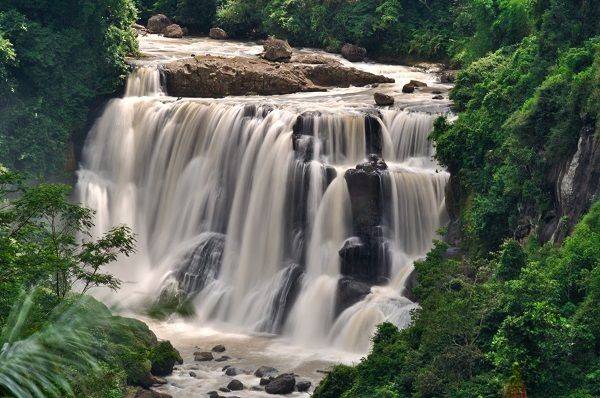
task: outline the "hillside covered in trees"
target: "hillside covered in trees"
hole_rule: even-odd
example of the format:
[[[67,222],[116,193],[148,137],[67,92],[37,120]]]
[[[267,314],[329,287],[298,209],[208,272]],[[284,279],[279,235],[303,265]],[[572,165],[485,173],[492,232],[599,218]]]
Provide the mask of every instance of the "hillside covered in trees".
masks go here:
[[[337,53],[345,42],[365,46],[370,58],[395,63],[440,62],[459,71],[451,93],[455,119],[438,118],[430,138],[434,142],[438,161],[451,173],[445,201],[451,221],[430,253],[415,265],[418,277],[412,292],[421,307],[414,311],[411,325],[402,331],[387,322],[379,326],[371,353],[355,367],[337,365],[315,390],[314,398],[504,397],[541,397],[588,398],[600,396],[600,13],[600,2],[591,0],[161,0],[43,1],[7,0],[0,3],[0,163],[6,167],[50,178],[70,179],[76,151],[89,125],[89,112],[121,90],[128,68],[124,57],[137,54],[137,45],[131,24],[161,12],[199,35],[218,25],[236,39],[261,39],[271,35],[289,40],[293,46],[311,46]],[[52,377],[40,370],[44,382],[18,385],[19,391],[32,392],[40,388],[57,396],[121,397],[126,393],[126,384],[147,386],[151,369],[166,358],[170,367],[181,359],[169,344],[161,345],[143,323],[110,315],[110,311],[96,301],[81,301],[77,282],[118,288],[120,281],[100,271],[103,266],[134,250],[134,238],[125,226],[81,246],[77,236],[88,234],[93,222],[93,213],[69,202],[70,188],[60,185],[29,186],[29,179],[3,168],[0,173],[0,322],[0,345],[35,340],[37,349],[51,346],[69,325],[64,316],[76,311],[87,327],[85,336],[67,336],[61,341],[89,351],[93,339],[100,340],[103,354],[94,359],[76,357],[60,362],[60,349],[47,358],[59,362]],[[0,351],[0,394],[18,394],[1,377],[15,375],[3,360],[20,352]],[[90,311],[102,314],[101,319],[89,320]],[[66,227],[61,233],[55,230],[53,220]],[[21,322],[19,314],[27,314],[27,323]],[[19,295],[35,287],[33,294]]]

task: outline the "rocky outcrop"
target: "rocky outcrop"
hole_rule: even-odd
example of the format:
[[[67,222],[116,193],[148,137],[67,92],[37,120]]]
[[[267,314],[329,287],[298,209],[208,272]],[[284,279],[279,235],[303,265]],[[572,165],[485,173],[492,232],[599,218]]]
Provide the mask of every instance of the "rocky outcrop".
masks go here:
[[[179,25],[175,24],[170,24],[164,29],[163,33],[165,37],[172,38],[181,38],[184,36],[184,32],[182,28]]]
[[[394,97],[391,96],[380,92],[376,92],[375,94],[374,92],[374,97],[375,103],[379,106],[390,106],[394,104]]]
[[[162,34],[168,26],[172,24],[171,20],[163,14],[158,14],[149,18],[147,25],[147,30],[151,33],[158,34]]]
[[[228,38],[228,34],[222,29],[218,27],[214,27],[209,30],[209,37],[213,39],[220,40],[224,40]]]
[[[127,395],[126,394],[126,398],[172,398],[172,396],[168,394],[155,391],[150,389],[138,388],[132,392]]]
[[[208,361],[212,361],[214,358],[212,353],[210,352],[194,352],[194,360],[197,361],[201,362]]]
[[[267,60],[277,62],[286,62],[290,60],[292,55],[292,49],[287,41],[270,37],[263,43],[264,52],[262,53],[262,57]]]
[[[384,187],[384,179],[388,177],[386,164],[377,154],[371,154],[368,162],[360,164],[354,169],[347,170],[344,176],[348,187],[353,219],[353,238],[347,240],[339,252],[341,260],[341,274],[369,284],[380,284],[386,282],[390,271],[390,254],[385,237],[385,229],[383,225],[385,196]]]
[[[346,59],[352,62],[360,62],[365,60],[367,52],[365,48],[351,44],[347,43],[342,46],[341,51],[341,55]]]
[[[548,177],[555,182],[555,210],[547,215],[540,234],[542,239],[558,243],[563,241],[572,230],[575,225],[588,210],[591,204],[600,198],[600,141],[591,125],[582,129],[575,153],[560,169],[557,177]]]
[[[358,281],[350,277],[343,277],[339,279],[338,284],[335,306],[335,312],[336,316],[342,312],[347,308],[364,299],[371,291],[370,285],[366,283]]]
[[[284,63],[272,62],[259,58],[241,57],[198,56],[194,58],[176,61],[165,65],[163,70],[166,78],[167,91],[170,95],[180,97],[221,97],[231,95],[267,95],[286,94],[298,92],[325,91],[327,87],[363,86],[375,83],[393,83],[393,79],[351,68],[341,66],[335,63],[319,64]]]

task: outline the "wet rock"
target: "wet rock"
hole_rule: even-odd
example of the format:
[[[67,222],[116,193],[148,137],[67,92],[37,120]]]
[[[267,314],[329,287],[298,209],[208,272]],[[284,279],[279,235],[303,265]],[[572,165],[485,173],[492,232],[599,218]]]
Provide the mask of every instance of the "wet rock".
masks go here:
[[[171,24],[166,27],[163,32],[163,35],[168,38],[181,38],[184,36],[184,32],[182,28],[177,24]]]
[[[244,372],[243,370],[235,367],[229,367],[225,370],[225,374],[229,376],[235,376],[241,374],[245,373]]]
[[[154,379],[154,385],[163,385],[168,383],[168,381],[164,378],[155,376],[153,379]]]
[[[437,100],[442,100],[445,98],[441,95],[436,95],[432,97],[432,99]]]
[[[194,371],[190,371],[189,374],[189,376],[194,377],[194,378],[198,376],[197,375]]]
[[[232,379],[227,386],[227,388],[231,391],[239,391],[244,389],[244,386],[242,382],[236,379]]]
[[[219,395],[217,391],[211,391],[207,393],[207,396],[210,398],[219,398]]]
[[[374,92],[374,97],[375,103],[379,106],[390,106],[394,104],[394,98],[391,96],[380,92],[376,92],[375,94]]]
[[[150,389],[138,388],[128,395],[127,394],[125,398],[172,398],[172,396],[168,394],[152,390]]]
[[[169,341],[160,341],[152,350],[150,354],[151,366],[151,373],[156,376],[166,376],[172,373],[174,368],[175,364],[182,364],[183,360],[178,352]]]
[[[408,84],[414,87],[427,87],[427,84],[423,82],[415,80],[410,80]]]
[[[336,315],[341,313],[344,310],[365,298],[371,291],[370,285],[366,283],[358,281],[350,277],[343,277],[339,279],[338,283],[335,307],[335,311]]]
[[[325,91],[327,87],[365,86],[374,83],[390,83],[395,80],[380,75],[376,75],[360,70],[333,64],[324,64],[312,65],[293,63],[275,63],[260,58],[242,57],[223,57],[206,55],[193,58],[175,61],[165,65],[163,69],[168,93],[176,97],[221,97],[231,95],[247,95],[251,93],[259,95],[272,95],[304,92]]]
[[[310,381],[306,380],[301,380],[296,383],[296,387],[299,392],[305,392],[309,390],[312,384]]]
[[[275,377],[262,377],[260,380],[259,385],[264,386],[270,383],[274,378]]]
[[[232,391],[228,388],[226,387],[222,387],[218,389],[220,390],[218,391],[229,393],[227,392],[231,392]]]
[[[209,37],[213,39],[220,40],[224,40],[228,38],[228,34],[222,29],[218,27],[214,27],[209,30]]]
[[[351,44],[347,43],[342,46],[341,51],[341,55],[346,59],[352,62],[359,62],[363,61],[366,57],[367,52],[365,48]]]
[[[217,362],[223,362],[228,360],[231,358],[228,356],[224,355],[214,360]]]
[[[405,84],[402,88],[402,92],[405,93],[413,93],[415,91],[415,87],[409,84]]]
[[[194,360],[197,361],[212,361],[214,358],[212,353],[210,352],[204,352],[196,351],[198,352],[194,352]]]
[[[261,387],[257,386],[252,386],[250,389],[250,390],[255,391],[263,391],[263,389]]]
[[[221,353],[226,351],[226,349],[224,345],[219,344],[219,345],[214,346],[211,351]]]
[[[254,376],[261,378],[266,377],[271,377],[277,375],[278,371],[276,368],[268,366],[261,366],[254,372]]]
[[[365,133],[366,145],[367,153],[374,154],[381,156],[383,148],[383,138],[379,115],[368,114],[365,117]]]
[[[417,298],[414,293],[414,289],[417,283],[417,274],[415,269],[413,269],[410,274],[406,279],[402,295],[407,298],[413,302],[417,302]]]
[[[172,24],[171,20],[163,14],[157,14],[150,17],[147,24],[147,30],[151,33],[158,34],[162,34],[167,27]]]
[[[262,55],[263,58],[270,61],[285,62],[290,61],[292,54],[292,49],[288,42],[284,40],[273,38],[275,37],[270,37],[264,42],[263,47],[264,51]]]
[[[278,376],[271,381],[265,386],[265,391],[270,394],[278,394],[280,395],[292,393],[294,391],[296,383],[295,378],[292,374],[283,374]]]
[[[342,66],[342,63],[333,57],[320,54],[309,54],[301,53],[299,54],[293,54],[291,60],[292,62],[304,64],[315,65],[320,64],[335,65]]]
[[[230,367],[232,366],[230,365],[225,365],[222,369],[222,371],[224,371]]]

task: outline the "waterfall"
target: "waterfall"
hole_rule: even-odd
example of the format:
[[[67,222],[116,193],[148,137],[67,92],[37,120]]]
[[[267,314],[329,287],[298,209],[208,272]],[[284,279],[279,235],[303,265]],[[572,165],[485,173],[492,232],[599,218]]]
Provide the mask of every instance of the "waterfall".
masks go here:
[[[244,102],[208,101],[170,98],[162,90],[158,68],[147,66],[136,68],[129,77],[124,97],[110,101],[88,135],[78,176],[77,193],[82,203],[96,211],[96,235],[122,222],[131,226],[138,237],[137,255],[117,263],[111,271],[125,283],[120,292],[103,295],[104,299],[138,309],[169,293],[192,301],[198,322],[230,326],[238,330],[281,334],[300,345],[335,346],[347,351],[366,352],[375,325],[386,320],[405,327],[416,304],[403,296],[404,285],[412,269],[412,263],[426,253],[445,218],[444,187],[449,175],[431,159],[434,151],[427,138],[436,115],[402,110],[388,110],[372,115],[353,109],[309,109]],[[375,176],[380,197],[378,235],[361,236],[347,173],[372,158],[372,152],[380,155],[387,164]],[[356,244],[367,241],[381,252],[373,262],[389,257],[389,267],[376,278],[365,279],[348,271],[340,252],[345,243]],[[368,292],[346,308],[340,307],[341,281],[349,278],[361,284]],[[373,177],[367,162],[367,177]]]

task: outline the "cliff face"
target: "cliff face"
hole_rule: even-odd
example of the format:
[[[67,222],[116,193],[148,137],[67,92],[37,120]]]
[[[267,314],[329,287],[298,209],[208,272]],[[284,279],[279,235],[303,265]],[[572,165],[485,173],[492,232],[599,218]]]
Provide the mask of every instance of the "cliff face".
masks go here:
[[[541,237],[543,241],[562,242],[578,221],[587,211],[593,202],[599,198],[600,194],[600,140],[592,127],[584,127],[581,132],[576,151],[558,170],[553,177],[554,195],[554,201],[555,205],[554,212],[544,224],[541,231]]]

